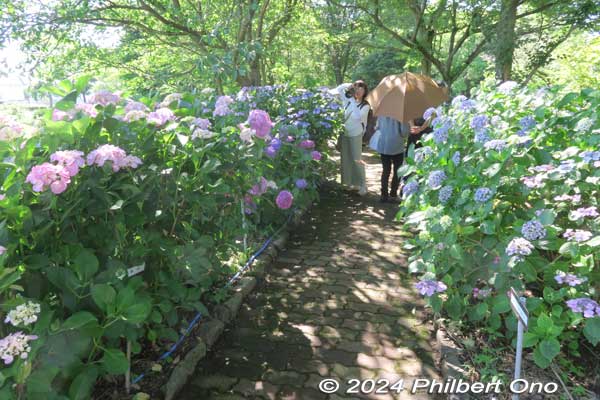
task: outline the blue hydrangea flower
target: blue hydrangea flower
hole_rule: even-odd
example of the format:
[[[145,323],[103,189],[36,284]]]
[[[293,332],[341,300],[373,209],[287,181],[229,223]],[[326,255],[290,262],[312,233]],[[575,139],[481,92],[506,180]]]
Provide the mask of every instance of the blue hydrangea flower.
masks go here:
[[[491,199],[493,193],[489,188],[483,187],[477,189],[474,195],[475,201],[482,203],[484,203]]]
[[[487,125],[489,120],[488,119],[487,115],[481,114],[473,117],[471,121],[470,126],[472,128],[477,132],[481,131],[486,128]]]
[[[585,117],[578,121],[574,130],[581,133],[590,131],[593,126],[594,122],[591,118],[587,117]]]
[[[437,170],[430,173],[428,179],[428,186],[432,189],[436,189],[440,188],[444,180],[447,178],[445,173],[441,170]]]
[[[277,138],[275,138],[271,140],[270,146],[272,146],[277,152],[281,147],[281,140]]]
[[[428,120],[435,112],[436,114],[436,109],[432,107],[430,107],[425,111],[423,115],[423,119]]]
[[[536,122],[533,116],[529,115],[520,119],[519,123],[523,131],[527,131],[533,128],[536,124]]]
[[[277,153],[277,149],[276,148],[272,146],[269,146],[264,150],[266,155],[271,158],[273,158],[275,157]]]
[[[433,133],[434,141],[438,145],[442,144],[446,142],[448,138],[448,128],[446,125],[442,125],[442,127],[435,129]]]
[[[429,157],[434,154],[434,152],[432,148],[428,146],[425,146],[415,150],[414,159],[416,163],[420,163],[422,162]]]
[[[500,152],[506,148],[506,141],[501,139],[497,139],[493,140],[490,140],[484,143],[484,146],[486,150],[494,150]]]
[[[483,129],[485,130],[478,131],[476,132],[474,140],[477,143],[484,143],[490,140],[490,138],[488,134],[487,135],[487,130]]]
[[[467,97],[463,95],[457,95],[452,101],[452,106],[455,107],[458,105],[459,107],[466,99],[467,101]]]
[[[458,166],[461,160],[461,156],[459,151],[456,151],[452,157],[452,161],[456,167],[457,166]]]
[[[477,106],[476,100],[468,99],[464,101],[463,101],[460,106],[460,109],[464,111],[468,111],[476,108]]]
[[[299,189],[305,189],[308,185],[307,181],[304,179],[300,179],[296,180],[295,186]]]
[[[408,196],[417,192],[419,188],[419,186],[418,182],[414,181],[410,181],[405,185],[404,186],[402,190],[404,196]]]
[[[533,241],[543,239],[546,235],[546,231],[543,226],[538,220],[532,220],[525,223],[522,227],[521,233],[526,240]]]
[[[600,151],[583,151],[578,155],[582,158],[584,162],[588,163],[592,163],[592,161],[599,161],[600,159]]]
[[[587,277],[579,277],[576,275],[568,273],[566,273],[563,271],[557,271],[557,273],[554,278],[559,284],[567,284],[572,287],[578,286],[578,285],[582,284],[587,281]]]
[[[444,204],[448,202],[452,195],[453,191],[453,187],[451,186],[445,186],[440,189],[438,196],[440,203]]]
[[[560,164],[556,169],[562,173],[568,173],[572,171],[576,168],[576,164],[574,160],[570,159],[566,159],[568,160],[562,160]]]
[[[506,81],[498,87],[498,91],[503,94],[508,95],[511,91],[517,87],[518,87],[518,83],[513,81]]]

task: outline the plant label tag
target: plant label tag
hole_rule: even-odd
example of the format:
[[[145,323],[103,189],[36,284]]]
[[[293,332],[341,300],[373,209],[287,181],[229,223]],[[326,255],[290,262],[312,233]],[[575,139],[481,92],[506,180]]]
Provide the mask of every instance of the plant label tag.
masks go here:
[[[142,264],[137,266],[132,267],[128,269],[127,270],[128,277],[131,277],[136,275],[144,271],[145,267],[145,263]]]
[[[515,290],[511,286],[509,294],[510,305],[515,315],[518,319],[523,325],[526,331],[528,327],[528,312],[525,305],[520,300]]]

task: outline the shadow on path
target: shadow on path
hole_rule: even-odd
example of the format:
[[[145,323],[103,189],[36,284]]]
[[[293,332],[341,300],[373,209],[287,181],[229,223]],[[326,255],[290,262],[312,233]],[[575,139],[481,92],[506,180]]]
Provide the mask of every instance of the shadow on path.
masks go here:
[[[375,157],[366,157],[370,194],[365,197],[344,193],[336,183],[323,188],[321,200],[297,231],[292,233],[286,249],[270,269],[264,283],[251,295],[243,306],[234,325],[230,326],[207,358],[201,362],[194,376],[178,398],[185,400],[203,399],[431,399],[431,395],[408,393],[415,378],[439,378],[434,359],[436,352],[432,344],[430,324],[424,324],[423,303],[406,271],[406,255],[401,252],[400,243],[407,234],[394,219],[397,205],[378,203],[380,165]],[[405,390],[399,393],[377,394],[347,393],[349,379],[386,379],[392,384],[403,378]],[[335,378],[342,384],[336,394],[323,394],[317,387],[323,378]]]

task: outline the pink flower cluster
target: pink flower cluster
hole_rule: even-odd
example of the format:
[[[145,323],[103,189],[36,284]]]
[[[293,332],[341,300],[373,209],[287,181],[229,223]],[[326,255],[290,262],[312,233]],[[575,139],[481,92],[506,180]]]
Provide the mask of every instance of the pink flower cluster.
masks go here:
[[[147,117],[147,122],[155,124],[158,126],[163,126],[166,122],[171,121],[175,119],[175,115],[171,109],[167,108],[160,108],[155,111],[150,113]]]
[[[44,163],[38,166],[34,166],[26,178],[26,182],[31,183],[34,191],[39,192],[46,190],[49,187],[54,194],[59,194],[65,191],[68,185],[71,181],[71,176],[68,170],[62,165],[56,165],[49,163]]]
[[[138,157],[127,155],[125,151],[117,146],[106,144],[107,145],[102,145],[95,150],[89,153],[87,157],[87,165],[95,165],[102,167],[106,161],[111,161],[113,171],[116,172],[123,168],[136,168],[143,163]]]
[[[120,95],[116,93],[112,93],[108,91],[104,90],[103,91],[99,91],[92,96],[90,101],[93,105],[98,104],[104,106],[104,107],[110,104],[118,104],[121,99]]]
[[[229,114],[232,112],[229,107],[229,105],[234,101],[230,96],[224,95],[226,96],[220,96],[218,97],[215,105],[215,109],[213,112],[213,116],[224,116]]]
[[[144,104],[140,102],[129,100],[126,106],[125,107],[125,113],[128,113],[132,111],[140,111],[145,112],[149,111],[148,107]]]
[[[5,366],[11,364],[15,358],[26,359],[31,349],[28,343],[29,341],[37,339],[38,337],[34,335],[26,335],[22,332],[13,333],[0,340],[0,357],[4,362]]]
[[[50,160],[57,164],[45,163],[33,167],[26,178],[26,182],[31,183],[35,192],[42,192],[49,188],[55,194],[63,193],[71,182],[71,178],[76,175],[85,164],[83,152],[74,150],[67,150],[63,151],[57,151],[50,156]],[[113,171],[116,172],[123,168],[137,168],[142,162],[138,157],[127,155],[125,151],[113,145],[103,145],[88,154],[87,159],[87,165],[96,165],[102,167],[106,161],[111,161]]]
[[[268,113],[260,109],[256,109],[249,112],[248,123],[252,129],[256,131],[256,136],[260,138],[266,138],[270,134],[273,124]]]
[[[286,190],[281,190],[276,199],[276,203],[279,209],[289,209],[292,205],[293,201],[293,197],[292,193]]]

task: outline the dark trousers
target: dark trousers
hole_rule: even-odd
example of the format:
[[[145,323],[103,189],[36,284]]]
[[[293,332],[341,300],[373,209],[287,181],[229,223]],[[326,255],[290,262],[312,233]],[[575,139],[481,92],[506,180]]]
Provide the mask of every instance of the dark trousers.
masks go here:
[[[392,179],[391,188],[389,195],[393,197],[397,196],[399,184],[398,170],[402,165],[404,157],[403,153],[395,155],[388,155],[380,154],[383,167],[381,178],[381,196],[388,197],[388,184],[391,171],[393,166],[393,175]]]

